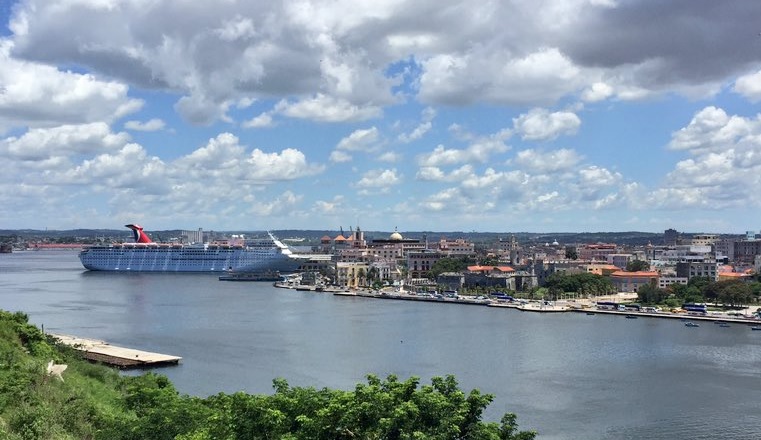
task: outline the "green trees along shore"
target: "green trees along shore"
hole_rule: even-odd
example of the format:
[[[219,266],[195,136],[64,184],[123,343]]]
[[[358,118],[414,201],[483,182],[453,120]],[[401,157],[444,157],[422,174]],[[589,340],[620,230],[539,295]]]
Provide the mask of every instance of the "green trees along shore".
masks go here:
[[[291,386],[283,379],[275,379],[273,395],[219,394],[205,398],[181,395],[166,377],[150,373],[135,377],[123,376],[113,369],[81,360],[76,351],[56,344],[35,326],[29,324],[26,314],[0,311],[0,440],[51,439],[164,439],[169,440],[296,439],[495,439],[527,440],[535,438],[535,432],[518,431],[515,414],[505,414],[500,423],[482,421],[483,410],[492,402],[492,396],[475,390],[466,393],[460,390],[454,376],[434,377],[429,385],[421,385],[416,376],[401,382],[395,375],[382,379],[372,375],[350,391]],[[47,372],[46,367],[51,360],[68,366],[62,375],[63,380]]]

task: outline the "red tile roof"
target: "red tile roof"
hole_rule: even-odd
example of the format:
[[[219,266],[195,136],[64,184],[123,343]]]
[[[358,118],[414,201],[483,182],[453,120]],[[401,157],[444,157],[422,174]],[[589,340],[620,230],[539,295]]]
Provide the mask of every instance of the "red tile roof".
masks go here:
[[[659,276],[659,272],[643,271],[632,272],[620,271],[616,271],[609,276],[616,277],[629,277],[650,278]]]
[[[502,272],[512,272],[516,271],[510,266],[486,266],[477,265],[473,266],[467,266],[468,271],[473,272],[490,272],[496,270]]]

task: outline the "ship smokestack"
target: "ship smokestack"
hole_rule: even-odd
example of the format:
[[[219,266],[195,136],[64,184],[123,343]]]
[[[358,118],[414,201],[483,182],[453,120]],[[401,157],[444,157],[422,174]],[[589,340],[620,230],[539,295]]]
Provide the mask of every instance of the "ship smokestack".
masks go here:
[[[150,243],[153,241],[143,232],[143,228],[139,225],[135,224],[129,224],[125,227],[132,229],[133,233],[134,241],[137,243]]]

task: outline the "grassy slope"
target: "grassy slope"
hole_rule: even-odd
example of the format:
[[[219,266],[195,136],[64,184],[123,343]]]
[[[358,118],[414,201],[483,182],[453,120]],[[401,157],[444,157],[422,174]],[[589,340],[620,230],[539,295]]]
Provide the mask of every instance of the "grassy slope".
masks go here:
[[[121,390],[122,382],[117,372],[102,366],[92,365],[80,359],[72,350],[52,345],[41,331],[28,323],[25,314],[0,311],[0,439],[72,439],[103,438],[109,429],[124,425],[132,415],[125,411]],[[46,367],[50,360],[69,365],[63,374],[63,382],[46,374]]]

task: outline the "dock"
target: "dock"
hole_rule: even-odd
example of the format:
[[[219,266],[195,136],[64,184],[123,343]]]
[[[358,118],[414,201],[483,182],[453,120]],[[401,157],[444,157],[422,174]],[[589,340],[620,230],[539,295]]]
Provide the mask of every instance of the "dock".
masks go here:
[[[172,365],[177,365],[181,359],[181,357],[150,352],[111,345],[111,344],[104,341],[57,334],[50,334],[61,343],[71,347],[82,353],[84,358],[92,361],[102,363],[120,368],[130,368],[153,367]]]

